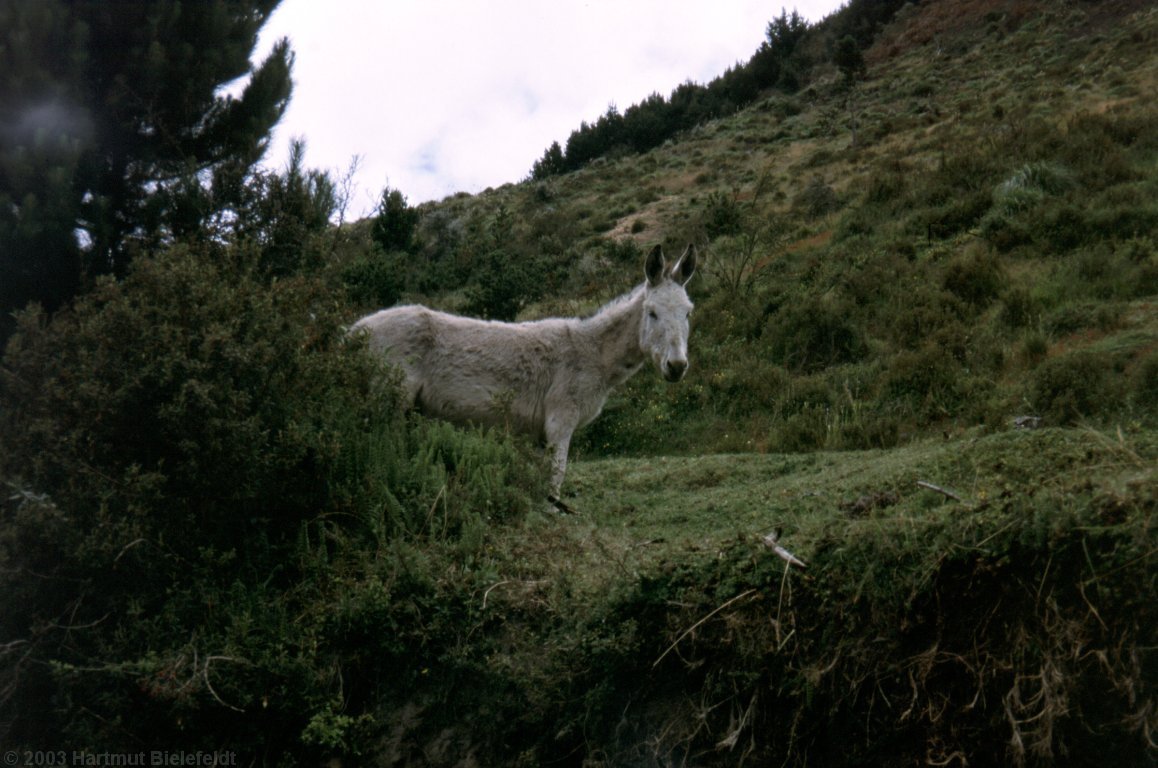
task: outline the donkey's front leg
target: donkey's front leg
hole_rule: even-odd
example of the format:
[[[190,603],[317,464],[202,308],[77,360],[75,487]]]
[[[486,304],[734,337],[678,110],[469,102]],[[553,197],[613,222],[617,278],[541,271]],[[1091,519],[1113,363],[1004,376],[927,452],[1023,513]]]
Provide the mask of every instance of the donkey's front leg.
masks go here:
[[[561,500],[561,487],[565,476],[568,458],[570,440],[575,428],[575,423],[565,418],[553,417],[547,420],[545,435],[548,447],[552,454],[552,472],[548,500],[559,512],[570,513],[574,512]]]

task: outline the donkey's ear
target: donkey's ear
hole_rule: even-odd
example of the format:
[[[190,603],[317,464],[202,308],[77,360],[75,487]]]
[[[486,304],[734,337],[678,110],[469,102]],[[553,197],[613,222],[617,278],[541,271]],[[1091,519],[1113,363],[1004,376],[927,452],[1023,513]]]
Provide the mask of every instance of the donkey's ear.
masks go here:
[[[665,260],[662,251],[661,245],[656,244],[647,256],[645,263],[645,272],[648,284],[652,286],[658,286],[664,277]]]
[[[672,279],[682,285],[686,285],[693,275],[696,267],[696,262],[697,258],[695,245],[690,243],[684,253],[676,264],[672,267],[671,274]]]

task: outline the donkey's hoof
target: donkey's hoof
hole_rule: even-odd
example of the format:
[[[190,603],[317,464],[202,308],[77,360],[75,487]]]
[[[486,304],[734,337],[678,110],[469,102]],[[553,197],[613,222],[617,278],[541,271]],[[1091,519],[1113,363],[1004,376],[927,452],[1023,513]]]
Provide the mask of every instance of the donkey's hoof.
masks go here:
[[[577,514],[577,511],[568,505],[559,498],[553,495],[549,495],[547,499],[550,505],[560,514],[571,515]]]

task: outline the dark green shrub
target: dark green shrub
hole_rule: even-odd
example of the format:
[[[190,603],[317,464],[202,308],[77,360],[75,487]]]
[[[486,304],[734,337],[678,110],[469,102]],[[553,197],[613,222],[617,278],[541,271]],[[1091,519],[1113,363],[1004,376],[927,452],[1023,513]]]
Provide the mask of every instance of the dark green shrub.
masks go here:
[[[115,751],[129,741],[196,750],[224,744],[284,763],[290,754],[314,762],[368,728],[370,720],[348,717],[332,705],[342,690],[320,632],[346,572],[372,565],[387,575],[392,608],[374,632],[391,651],[382,663],[421,659],[432,643],[451,642],[463,617],[435,591],[434,580],[483,556],[489,525],[521,517],[542,494],[543,469],[522,442],[399,416],[390,375],[343,330],[344,313],[320,280],[291,278],[268,284],[251,254],[203,254],[179,248],[153,258],[140,257],[123,283],[108,282],[51,321],[25,313],[5,355],[0,383],[0,476],[9,488],[0,499],[0,635],[24,642],[21,658],[0,657],[5,688],[0,704],[6,743]],[[418,538],[435,545],[421,556],[406,544]],[[352,651],[342,659],[357,675],[364,661]],[[444,549],[456,564],[429,564]],[[366,690],[359,679],[345,690]]]
[[[776,425],[774,429],[771,444],[777,452],[792,453],[805,453],[822,449],[825,445],[827,434],[825,410],[817,408],[810,408],[802,412],[791,415]]]
[[[906,178],[912,173],[912,169],[906,167],[899,163],[876,169],[870,178],[865,196],[866,202],[876,205],[881,205],[889,203],[901,197],[907,188]]]
[[[1064,166],[1047,162],[1034,162],[1022,166],[996,188],[993,195],[994,207],[1010,212],[1027,210],[1038,204],[1047,196],[1061,195],[1075,187],[1076,182],[1071,171]]]
[[[367,309],[390,307],[399,301],[406,286],[406,272],[405,255],[400,253],[383,254],[375,250],[361,254],[341,268],[340,279],[351,301],[358,306]]]
[[[446,488],[441,510],[435,508],[430,524],[442,526],[441,537],[452,535],[470,521],[507,522],[524,517],[534,499],[546,498],[542,462],[535,458],[530,446],[507,435],[460,428],[444,422],[424,420],[414,436],[414,467],[424,473],[433,471],[433,483],[426,481],[425,492],[436,486]]]
[[[839,210],[841,205],[835,191],[819,176],[814,176],[810,181],[793,199],[792,204],[793,210],[810,219],[818,218]]]
[[[1003,282],[1003,272],[1000,262],[994,254],[973,250],[972,252],[956,257],[947,265],[943,282],[944,288],[974,307],[985,307],[999,296]]]
[[[304,167],[305,146],[303,140],[295,140],[291,147],[289,167],[282,173],[259,171],[250,178],[242,190],[242,201],[232,226],[235,235],[259,250],[258,264],[267,277],[280,277],[317,270],[324,264],[326,257],[326,234],[332,218],[339,206],[335,182],[326,172]]]
[[[1045,359],[1049,350],[1049,344],[1046,338],[1039,332],[1035,330],[1024,334],[1020,346],[1020,356],[1025,365],[1035,366]]]
[[[969,315],[969,307],[952,294],[920,281],[907,290],[905,285],[891,286],[897,293],[890,295],[882,317],[882,333],[904,348],[917,348],[924,344],[941,329],[959,327],[962,317]]]
[[[981,219],[980,226],[980,235],[986,239],[998,252],[1007,253],[1019,247],[1033,242],[1033,235],[1028,225],[1023,221],[1021,216],[1014,213],[992,210]]]
[[[1082,113],[1072,118],[1066,127],[1064,139],[1059,148],[1067,165],[1075,169],[1088,187],[1099,188],[1132,180],[1137,177],[1138,171],[1130,160],[1128,148],[1137,144],[1136,139],[1153,131],[1139,129],[1147,120],[1145,115],[1140,114],[1121,119],[1122,115]]]
[[[981,233],[999,252],[1007,252],[1016,247],[1033,241],[1035,222],[1040,218],[1042,206],[1051,198],[1062,195],[1077,186],[1074,175],[1067,167],[1047,162],[1034,162],[1022,166],[994,189],[992,197],[993,207],[981,220]]]
[[[949,238],[974,226],[990,208],[990,193],[983,191],[973,191],[956,196],[934,207],[927,208],[910,219],[906,229],[912,234],[923,235],[930,240]]]
[[[902,352],[895,356],[889,365],[884,377],[882,389],[882,400],[899,407],[901,412],[917,418],[921,422],[927,423],[956,415],[966,396],[965,372],[959,362],[944,350],[935,346],[929,346],[919,350]]]
[[[793,370],[811,372],[830,366],[853,362],[862,358],[867,350],[866,344],[853,318],[852,307],[838,301],[811,297],[782,308],[766,320],[761,341],[768,349],[774,360]]]
[[[1055,337],[1062,337],[1085,329],[1111,330],[1119,326],[1122,310],[1118,305],[1090,302],[1079,302],[1060,306],[1047,314],[1043,320],[1044,331]]]
[[[1111,377],[1112,369],[1108,357],[1094,352],[1082,351],[1047,360],[1036,369],[1029,383],[1028,399],[1038,413],[1054,424],[1072,424],[1083,418],[1094,417],[1117,406],[1120,394]]]
[[[846,210],[841,216],[835,230],[834,239],[838,242],[843,242],[862,237],[871,236],[883,224],[878,211],[867,205]]]
[[[409,206],[405,196],[398,190],[392,190],[388,187],[383,189],[380,202],[371,224],[371,238],[384,252],[407,251],[413,246],[420,216],[419,211]]]
[[[26,312],[8,346],[0,380],[0,475],[22,492],[0,504],[0,596],[3,635],[31,639],[29,663],[36,673],[14,677],[16,712],[7,698],[0,702],[16,743],[47,743],[123,747],[127,734],[170,739],[173,745],[208,742],[178,735],[173,722],[202,720],[200,730],[243,745],[253,739],[252,724],[223,722],[213,697],[253,706],[273,669],[256,669],[257,648],[235,655],[221,649],[283,631],[276,601],[268,596],[293,577],[300,537],[327,510],[353,509],[362,478],[346,473],[351,453],[373,432],[405,456],[401,425],[393,421],[394,400],[375,360],[345,337],[339,305],[319,281],[292,277],[267,284],[256,254],[207,254],[176,248],[156,258],[139,257],[123,283],[106,282],[52,321]],[[205,657],[215,654],[221,659],[213,671]],[[68,619],[45,627],[47,617]]]
[[[145,259],[123,284],[108,282],[50,324],[35,315],[25,316],[6,353],[3,397],[7,404],[3,443],[6,474],[53,491],[57,503],[88,508],[125,478],[152,477],[157,491],[186,509],[169,507],[164,521],[177,541],[209,523],[209,532],[230,541],[239,522],[262,518],[288,520],[313,509],[325,492],[324,465],[341,447],[334,442],[332,420],[345,413],[372,412],[376,406],[368,390],[372,364],[344,340],[338,308],[320,283],[301,279],[281,280],[266,290],[250,268],[179,247],[153,260]]]
[[[792,379],[788,372],[781,366],[757,359],[745,365],[731,365],[742,355],[747,355],[749,347],[737,344],[724,349],[715,362],[716,369],[707,378],[713,404],[717,410],[733,418],[746,416],[754,413],[770,411],[791,385]]]
[[[786,387],[776,401],[778,413],[783,416],[789,416],[808,412],[814,410],[824,410],[833,406],[836,397],[825,381],[816,378],[796,378]]]
[[[483,256],[476,270],[474,284],[468,287],[466,311],[472,315],[488,319],[508,321],[514,320],[521,309],[544,295],[548,285],[548,267],[541,259],[516,256],[501,250],[494,250]]]
[[[1040,313],[1040,308],[1039,304],[1027,289],[1019,286],[1007,290],[1001,295],[1002,306],[1000,316],[1001,321],[1010,328],[1015,329],[1023,328],[1035,323]]]
[[[1032,229],[1034,239],[1045,244],[1053,252],[1065,252],[1076,248],[1094,237],[1094,231],[1088,219],[1086,209],[1070,204],[1047,207],[1044,211],[1039,211]]]
[[[742,229],[744,221],[744,214],[740,204],[734,195],[719,191],[709,193],[701,214],[704,232],[709,239],[739,234]]]

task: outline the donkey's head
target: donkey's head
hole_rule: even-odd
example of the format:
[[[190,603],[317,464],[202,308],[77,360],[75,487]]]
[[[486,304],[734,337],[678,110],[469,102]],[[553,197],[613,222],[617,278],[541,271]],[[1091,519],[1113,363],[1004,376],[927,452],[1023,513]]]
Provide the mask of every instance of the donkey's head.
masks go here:
[[[644,290],[640,328],[640,345],[642,350],[649,354],[666,380],[676,382],[682,378],[688,367],[687,347],[689,334],[689,319],[693,306],[684,287],[694,273],[696,258],[695,248],[690,244],[678,261],[668,269],[661,247],[657,245],[649,254],[645,263],[646,284]]]

